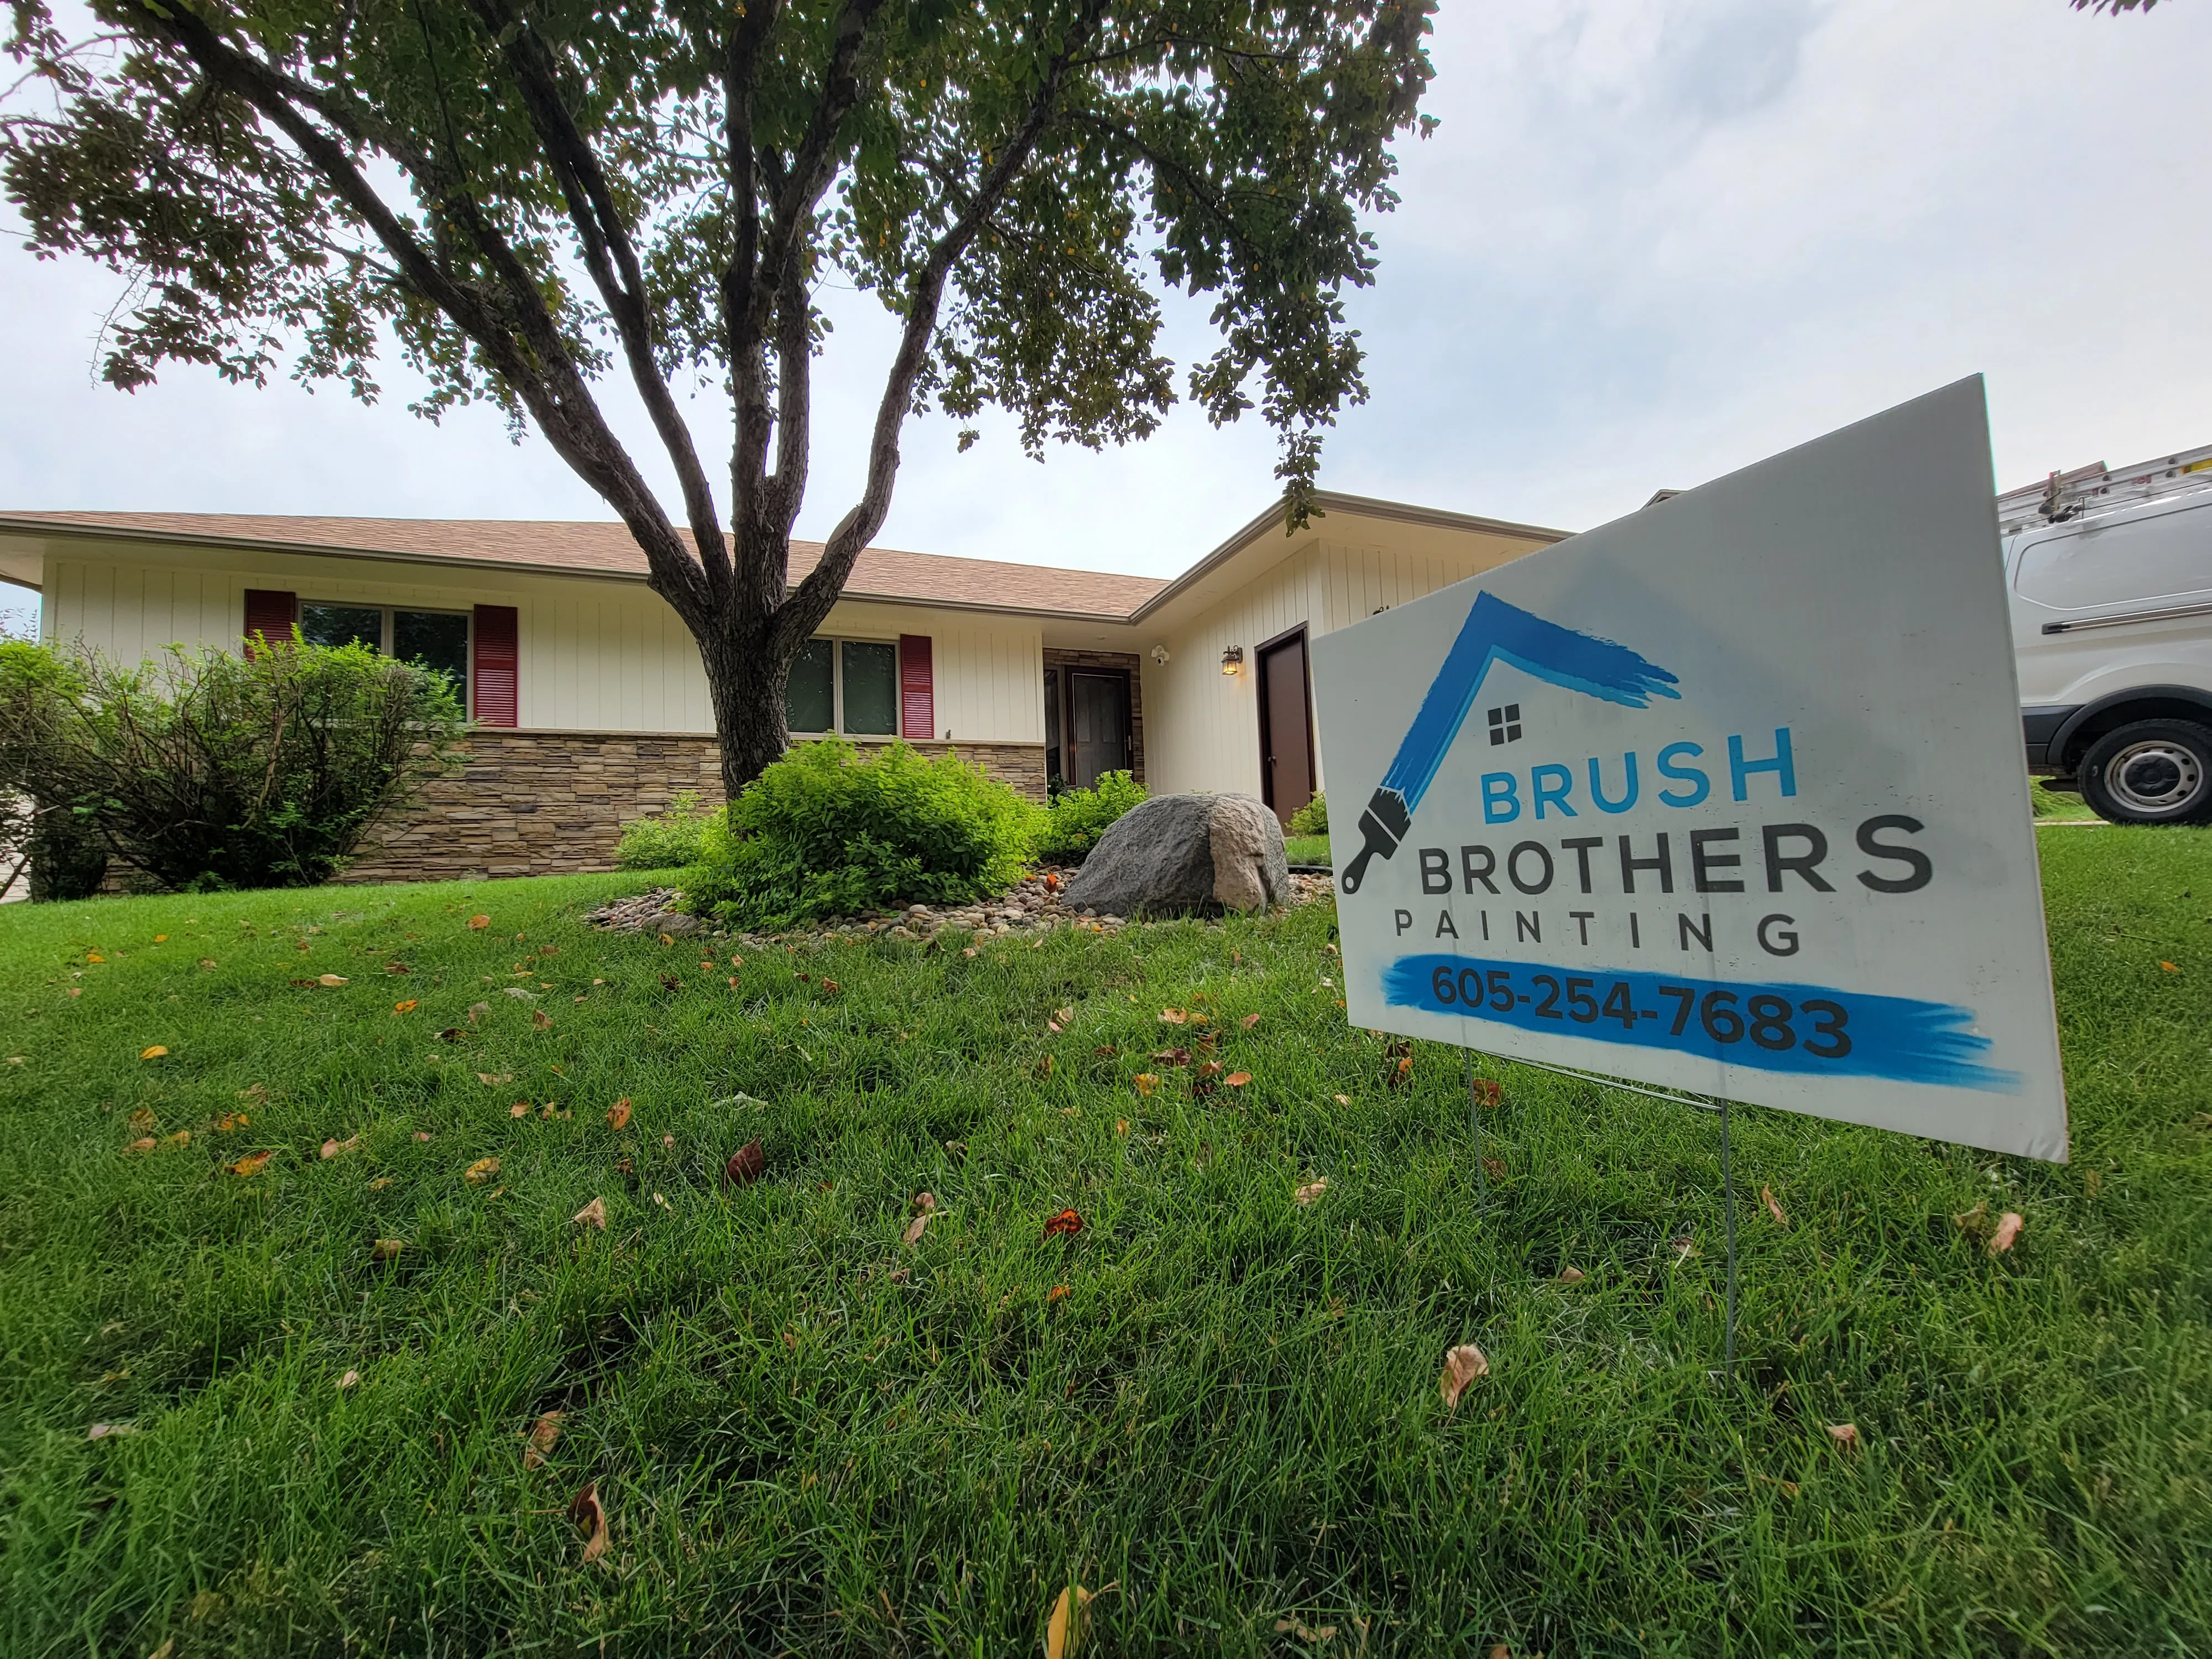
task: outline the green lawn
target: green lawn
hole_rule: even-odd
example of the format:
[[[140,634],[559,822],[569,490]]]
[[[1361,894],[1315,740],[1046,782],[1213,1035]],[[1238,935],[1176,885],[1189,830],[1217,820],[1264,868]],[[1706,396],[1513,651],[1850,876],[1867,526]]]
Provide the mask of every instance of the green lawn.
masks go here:
[[[1305,836],[1285,836],[1286,854],[1290,863],[1325,866],[1330,866],[1330,841],[1327,835]]]
[[[1737,1116],[1745,1360],[1719,1381],[1723,1263],[1714,1123],[1677,1107],[1507,1066],[1484,1211],[1458,1054],[1424,1048],[1406,1088],[1389,1088],[1382,1041],[1344,1027],[1326,905],[1284,918],[939,948],[879,942],[702,966],[696,944],[592,933],[578,910],[641,878],[109,902],[0,911],[0,1651],[35,1655],[719,1652],[1034,1653],[1062,1584],[1093,1587],[1096,1652],[1530,1653],[2175,1654],[2212,1648],[2212,838],[2184,831],[2043,830],[2078,1161],[2062,1170],[1747,1108]],[[1194,1097],[1190,1073],[1146,1054],[1205,1029],[1159,1024],[1162,1007],[1205,1011],[1243,1086]],[[2027,1218],[2016,1249],[1993,1259],[1951,1223],[1981,1201]],[[1476,1341],[1493,1366],[1449,1415],[1437,1395],[1445,1348]],[[568,1501],[595,1480],[611,1544],[588,1565]],[[544,1468],[525,1468],[524,1431],[556,1409],[562,1431]],[[767,1176],[732,1190],[723,1161],[758,1134]],[[921,1189],[939,1206],[918,1245],[900,1242]],[[606,1231],[568,1219],[597,1196]]]

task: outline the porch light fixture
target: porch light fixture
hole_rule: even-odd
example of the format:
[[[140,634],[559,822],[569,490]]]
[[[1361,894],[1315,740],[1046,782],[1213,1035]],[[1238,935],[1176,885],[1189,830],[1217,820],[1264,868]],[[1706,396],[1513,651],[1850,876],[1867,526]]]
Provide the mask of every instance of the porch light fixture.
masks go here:
[[[1224,676],[1234,677],[1241,672],[1244,659],[1243,648],[1240,646],[1230,646],[1224,650],[1221,659],[1222,671]]]

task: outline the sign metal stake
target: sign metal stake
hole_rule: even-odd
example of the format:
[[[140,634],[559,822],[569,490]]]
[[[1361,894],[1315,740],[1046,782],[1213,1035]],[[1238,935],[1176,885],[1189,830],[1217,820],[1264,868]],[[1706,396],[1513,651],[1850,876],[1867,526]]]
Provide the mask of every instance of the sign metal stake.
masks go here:
[[[1478,1208],[1486,1209],[1486,1171],[1484,1162],[1482,1130],[1480,1115],[1480,1104],[1477,1097],[1474,1054],[1472,1049],[1465,1049],[1467,1078],[1478,1181]]]
[[[1735,1209],[1733,1194],[1730,1146],[1729,1103],[1724,1097],[1718,1102],[1721,1128],[1721,1158],[1723,1180],[1724,1213],[1727,1250],[1726,1323],[1723,1374],[1732,1377],[1736,1321],[1737,1285],[1737,1259]]]

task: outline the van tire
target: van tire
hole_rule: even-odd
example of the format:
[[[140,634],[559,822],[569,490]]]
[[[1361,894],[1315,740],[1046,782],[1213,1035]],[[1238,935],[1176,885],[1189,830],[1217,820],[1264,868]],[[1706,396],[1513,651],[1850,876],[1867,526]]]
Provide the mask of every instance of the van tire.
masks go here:
[[[2191,721],[2158,718],[2130,723],[2100,736],[2082,757],[2077,772],[2081,794],[2093,811],[2109,823],[2126,824],[2203,824],[2212,821],[2212,728]]]

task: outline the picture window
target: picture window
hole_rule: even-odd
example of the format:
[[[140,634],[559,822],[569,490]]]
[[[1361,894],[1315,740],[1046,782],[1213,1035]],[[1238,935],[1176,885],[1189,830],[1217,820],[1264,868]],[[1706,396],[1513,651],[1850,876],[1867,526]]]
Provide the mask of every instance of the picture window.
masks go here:
[[[887,641],[815,638],[803,644],[793,660],[787,684],[787,726],[793,735],[896,736],[898,732],[899,702],[897,646]]]
[[[334,602],[305,601],[298,606],[301,635],[307,644],[334,647],[357,642],[398,660],[429,668],[447,676],[466,708],[469,687],[471,617],[469,612],[421,610]]]

